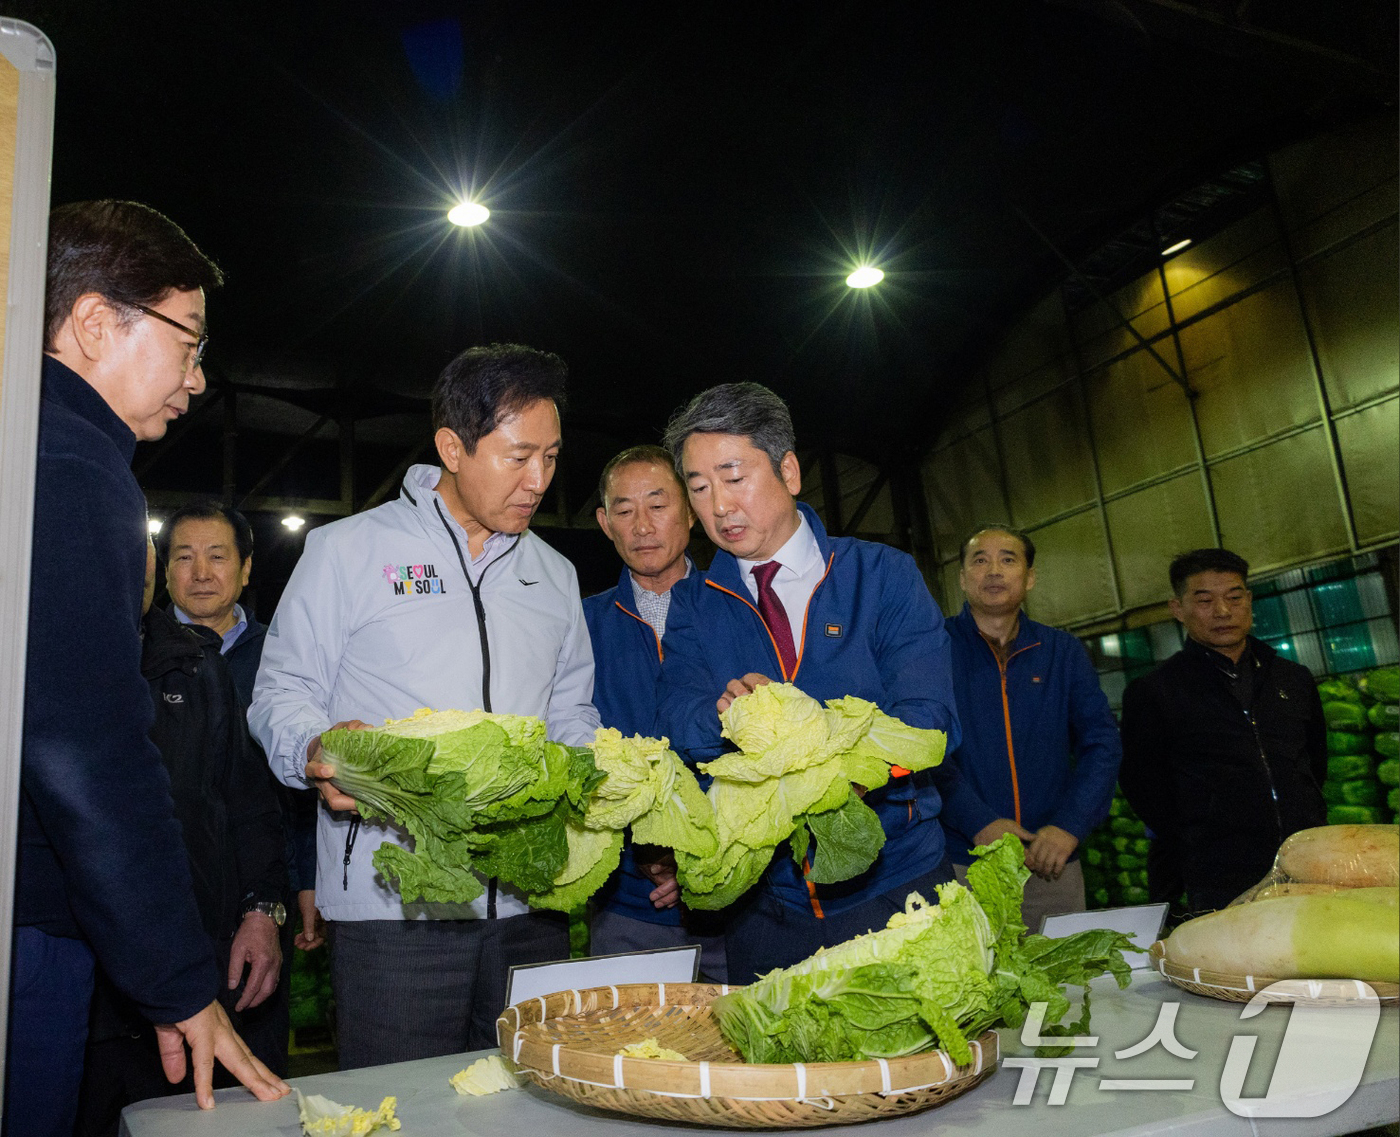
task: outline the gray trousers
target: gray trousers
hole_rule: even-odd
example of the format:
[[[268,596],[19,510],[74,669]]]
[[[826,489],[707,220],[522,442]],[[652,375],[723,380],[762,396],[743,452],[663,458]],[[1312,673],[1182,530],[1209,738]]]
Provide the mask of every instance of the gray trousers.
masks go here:
[[[1086,911],[1086,900],[1081,862],[1076,859],[1067,863],[1059,879],[1055,881],[1046,881],[1032,874],[1025,883],[1022,910],[1022,918],[1031,934],[1037,933],[1044,916]],[[966,884],[967,866],[955,865],[955,872],[960,883]]]
[[[693,944],[700,946],[700,982],[728,982],[724,932],[720,930],[714,934],[699,934],[682,925],[663,925],[630,917],[609,909],[604,909],[593,914],[590,924],[590,955],[599,956],[682,946]]]
[[[387,921],[337,921],[328,923],[340,1069],[349,1069],[496,1047],[495,1021],[504,1007],[509,966],[569,959],[567,918],[561,913],[532,912],[502,919]]]

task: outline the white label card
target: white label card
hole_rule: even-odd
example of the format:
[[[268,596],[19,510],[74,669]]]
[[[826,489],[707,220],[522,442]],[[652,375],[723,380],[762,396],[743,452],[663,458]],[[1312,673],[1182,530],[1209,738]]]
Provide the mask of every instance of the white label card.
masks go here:
[[[511,967],[508,978],[506,1006],[559,991],[638,983],[692,983],[698,977],[700,949],[699,945],[683,945],[676,947]]]
[[[1158,937],[1169,907],[1164,903],[1047,916],[1042,920],[1041,933],[1047,936],[1058,938],[1093,929],[1108,929],[1124,933],[1145,952]],[[1134,970],[1150,969],[1151,964],[1146,955],[1124,954]]]

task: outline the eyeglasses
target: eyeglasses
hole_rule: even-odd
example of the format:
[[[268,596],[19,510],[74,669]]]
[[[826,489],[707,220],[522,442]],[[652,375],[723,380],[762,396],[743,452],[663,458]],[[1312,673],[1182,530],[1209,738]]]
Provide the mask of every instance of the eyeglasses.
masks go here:
[[[190,366],[192,370],[199,367],[208,344],[209,336],[208,332],[198,332],[175,320],[149,307],[139,304],[130,305],[143,313],[159,320],[195,338],[193,361]]]

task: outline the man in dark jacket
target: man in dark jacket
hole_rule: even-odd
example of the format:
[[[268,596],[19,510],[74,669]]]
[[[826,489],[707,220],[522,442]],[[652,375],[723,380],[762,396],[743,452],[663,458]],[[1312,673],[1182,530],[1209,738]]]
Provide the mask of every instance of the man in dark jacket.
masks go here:
[[[155,550],[149,550],[141,664],[156,714],[151,736],[167,769],[201,919],[215,949],[220,974],[228,980],[218,997],[234,1026],[250,1041],[243,1017],[264,1008],[280,984],[278,925],[286,883],[280,810],[264,759],[254,750],[241,705],[220,651],[219,637],[201,626],[185,627],[167,612],[151,606],[155,577]],[[99,971],[94,997],[77,1134],[82,1136],[115,1133],[120,1111],[126,1104],[162,1094],[190,1092],[190,1079],[175,1087],[164,1080],[154,1034],[135,1006]]]
[[[214,951],[199,916],[165,768],[147,735],[154,715],[140,668],[140,627],[146,527],[145,501],[129,467],[138,440],[157,440],[205,386],[200,362],[206,340],[204,288],[220,284],[220,272],[172,221],[143,205],[108,201],[61,206],[50,215],[47,269],[45,347],[33,529],[33,567],[28,629],[13,963],[4,1117],[14,1133],[67,1135],[74,1124],[95,958],[157,1028],[167,1075],[178,1080],[186,1071],[185,1044],[192,1048],[199,1103],[212,1108],[211,1068],[216,1057],[263,1099],[282,1097],[290,1090],[247,1053],[219,1003]],[[89,565],[82,587],[55,591],[56,575]]]
[[[685,552],[695,518],[668,452],[658,446],[636,446],[610,459],[600,476],[597,521],[624,563],[618,586],[582,601],[595,661],[594,702],[604,726],[618,729],[624,735],[652,736],[656,717],[656,688],[672,588],[689,575],[693,567]],[[726,979],[723,933],[708,914],[682,911],[672,851],[634,845],[628,840],[618,869],[595,897],[590,930],[591,952],[601,955],[687,944],[701,946],[701,971],[707,978],[722,982]]]
[[[1248,634],[1253,623],[1247,561],[1224,549],[1202,549],[1180,555],[1170,564],[1171,610],[1188,635],[1182,650],[1126,689],[1122,708],[1123,760],[1119,780],[1125,796],[1155,836],[1149,885],[1153,900],[1174,900],[1185,889],[1189,909],[1195,913],[1223,907],[1266,875],[1282,840],[1298,830],[1325,824],[1326,810],[1320,789],[1326,770],[1325,726],[1315,682],[1307,669],[1278,655],[1273,649]]]
[[[968,833],[948,825],[950,855],[962,878],[971,859],[969,847],[990,843],[1009,830],[1026,842],[1026,864],[1034,874],[1026,883],[1021,913],[1030,931],[1037,931],[1043,916],[1085,910],[1083,874],[1075,854],[1084,837],[1106,817],[1117,779],[1121,750],[1118,728],[1087,653],[1073,635],[1031,620],[1021,608],[1035,581],[1035,546],[1028,534],[1002,526],[984,526],[963,542],[960,584],[967,600],[960,614],[946,621],[952,650],[954,691],[963,733],[961,746],[950,756],[981,805]]]
[[[244,709],[250,702],[267,628],[239,603],[252,571],[253,531],[242,513],[214,499],[201,499],[178,509],[162,527],[162,549],[171,604],[170,613],[181,623],[200,627],[215,635]],[[291,887],[278,904],[299,911],[305,929],[293,939],[295,920],[288,918],[281,928],[282,976],[276,992],[259,1009],[244,1016],[241,1033],[252,1051],[275,1071],[285,1075],[288,1059],[290,978],[293,944],[307,951],[324,941],[323,927],[314,905],[316,796],[312,790],[292,790],[277,783],[268,770],[267,777],[281,807],[286,837],[286,861]],[[265,757],[251,740],[256,755],[266,771]]]

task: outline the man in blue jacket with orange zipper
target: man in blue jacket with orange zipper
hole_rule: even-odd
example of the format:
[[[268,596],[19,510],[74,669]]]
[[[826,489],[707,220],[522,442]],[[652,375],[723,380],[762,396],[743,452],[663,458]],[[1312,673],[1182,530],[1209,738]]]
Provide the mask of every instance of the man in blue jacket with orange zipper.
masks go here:
[[[710,567],[673,591],[659,693],[658,728],[688,763],[708,761],[724,751],[719,716],[734,699],[769,681],[790,681],[817,700],[855,694],[910,725],[947,731],[950,750],[960,738],[942,616],[911,557],[896,549],[864,541],[828,537],[816,512],[795,500],[801,483],[790,416],[783,400],[761,385],[737,382],[708,389],[672,418],[665,442],[685,480],[692,507],[719,551]],[[741,984],[770,969],[793,964],[817,950],[884,925],[912,890],[932,898],[934,885],[952,879],[939,812],[956,808],[961,795],[954,779],[937,770],[897,777],[864,798],[880,818],[887,841],[872,867],[853,880],[819,887],[805,879],[810,869],[778,854],[760,883],[726,912],[729,981]]]
[[[627,449],[610,460],[600,476],[597,521],[625,563],[618,586],[582,601],[595,661],[594,703],[604,725],[630,735],[651,736],[656,718],[656,682],[661,669],[662,646],[673,588],[692,573],[693,566],[685,552],[695,518],[668,452],[651,444]],[[629,843],[624,848],[618,870],[594,898],[590,948],[595,956],[689,944],[701,946],[701,972],[711,980],[725,981],[724,938],[711,914],[682,910],[672,851]]]
[[[1028,619],[1021,607],[1035,580],[1035,547],[1028,534],[1000,525],[980,529],[963,543],[959,582],[967,600],[961,613],[947,621],[952,648],[954,687],[963,730],[962,743],[950,757],[976,800],[973,811],[949,827],[950,855],[959,869],[971,862],[969,847],[987,843],[1010,831],[1026,842],[1026,863],[1034,875],[1026,882],[1022,916],[1033,932],[1045,915],[1085,910],[1083,875],[1074,853],[1085,836],[1107,816],[1123,754],[1117,726],[1086,651],[1074,636]]]

